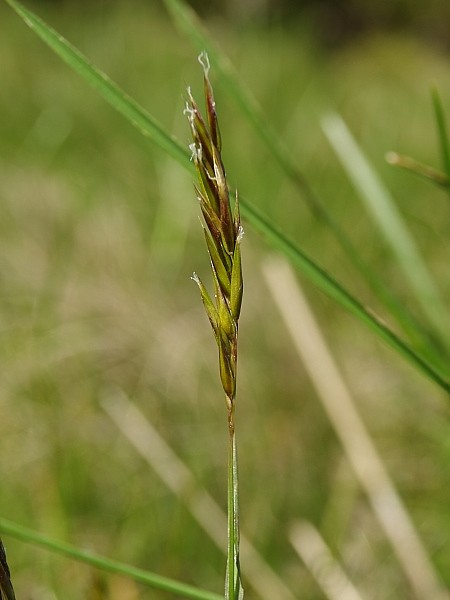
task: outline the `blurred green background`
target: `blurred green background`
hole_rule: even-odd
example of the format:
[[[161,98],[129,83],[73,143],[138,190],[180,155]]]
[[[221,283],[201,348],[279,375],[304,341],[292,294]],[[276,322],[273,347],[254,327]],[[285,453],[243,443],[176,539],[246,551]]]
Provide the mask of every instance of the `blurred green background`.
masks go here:
[[[63,540],[201,587],[221,592],[225,558],[107,416],[100,403],[122,390],[141,410],[221,506],[226,507],[226,414],[218,377],[214,342],[195,287],[189,278],[194,269],[207,281],[208,268],[190,176],[137,133],[58,59],[1,2],[0,7],[0,310],[2,375],[0,379],[0,505],[3,516]],[[448,249],[450,218],[448,197],[428,184],[384,164],[384,152],[393,149],[440,166],[429,89],[435,82],[447,108],[450,100],[449,4],[379,3],[367,2],[344,2],[341,11],[333,3],[231,2],[219,6],[196,2],[214,39],[225,51],[314,190],[373,267],[408,306],[411,300],[402,278],[321,131],[321,117],[332,109],[339,112],[392,192],[446,298],[450,300]],[[247,226],[244,247],[245,293],[241,327],[238,404],[242,529],[298,598],[323,599],[323,595],[287,540],[288,526],[299,517],[314,522],[368,599],[405,599],[413,597],[387,542],[351,472],[262,278],[261,267],[271,249]],[[350,384],[361,413],[440,574],[449,586],[450,538],[448,399],[332,302],[309,286],[305,288],[336,358]],[[134,0],[123,2],[38,2],[27,4],[80,49],[186,145],[189,137],[183,111],[186,84],[201,98],[202,86],[196,52],[174,27],[160,3]],[[377,305],[327,231],[317,223],[224,90],[217,86],[216,97],[222,130],[225,160],[230,180],[313,257],[373,309]],[[19,599],[94,598],[96,575],[90,569],[10,539],[5,539]],[[162,598],[170,596],[110,578],[105,598]]]

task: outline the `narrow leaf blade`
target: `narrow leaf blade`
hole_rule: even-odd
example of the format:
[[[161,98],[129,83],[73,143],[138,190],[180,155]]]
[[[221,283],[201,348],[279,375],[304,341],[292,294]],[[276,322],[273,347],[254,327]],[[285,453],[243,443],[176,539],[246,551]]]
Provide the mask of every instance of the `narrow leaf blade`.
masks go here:
[[[87,82],[101,94],[103,98],[145,135],[151,139],[177,161],[186,166],[190,166],[189,153],[181,144],[165,132],[161,125],[142,107],[128,95],[104,73],[94,66],[78,49],[73,46],[62,36],[49,26],[41,19],[16,0],[5,0],[37,35],[64,61]]]
[[[128,565],[119,562],[96,554],[92,552],[80,549],[58,540],[53,539],[4,518],[0,518],[0,531],[12,537],[48,550],[59,555],[84,563],[105,571],[128,577],[142,584],[172,593],[176,596],[196,600],[223,600],[223,596],[212,592],[205,591],[183,583]]]
[[[440,146],[442,164],[447,177],[450,178],[450,147],[445,115],[443,108],[441,99],[438,91],[436,88],[432,88],[432,98]]]

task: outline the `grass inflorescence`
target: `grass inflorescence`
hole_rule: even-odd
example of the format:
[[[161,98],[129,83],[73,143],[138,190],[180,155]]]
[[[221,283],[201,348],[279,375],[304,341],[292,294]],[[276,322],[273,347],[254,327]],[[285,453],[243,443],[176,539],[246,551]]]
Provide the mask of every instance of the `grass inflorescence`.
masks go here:
[[[204,232],[214,283],[214,302],[198,275],[194,273],[193,278],[199,287],[203,304],[212,327],[218,348],[220,377],[225,394],[227,407],[229,439],[228,484],[228,553],[225,595],[227,600],[242,598],[239,570],[239,533],[237,464],[234,417],[235,407],[238,340],[238,327],[243,291],[243,283],[240,247],[243,231],[240,220],[239,205],[237,195],[233,212],[231,205],[229,188],[221,155],[221,139],[213,91],[209,78],[210,63],[206,52],[198,57],[204,71],[204,88],[207,118],[205,122],[189,88],[185,111],[190,125],[193,141],[190,147],[198,176],[198,184],[195,188],[204,221]]]

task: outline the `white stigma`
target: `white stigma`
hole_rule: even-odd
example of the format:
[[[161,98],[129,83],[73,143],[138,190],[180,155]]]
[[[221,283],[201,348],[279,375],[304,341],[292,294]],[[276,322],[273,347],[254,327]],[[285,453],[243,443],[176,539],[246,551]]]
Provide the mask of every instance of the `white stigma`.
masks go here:
[[[205,75],[207,77],[209,73],[210,67],[210,63],[208,55],[206,51],[202,51],[198,57],[198,60],[202,67]]]
[[[192,143],[188,145],[191,152],[191,156],[190,160],[195,162],[196,163],[201,162],[202,158],[202,147],[201,145],[197,146],[196,145],[195,143]]]

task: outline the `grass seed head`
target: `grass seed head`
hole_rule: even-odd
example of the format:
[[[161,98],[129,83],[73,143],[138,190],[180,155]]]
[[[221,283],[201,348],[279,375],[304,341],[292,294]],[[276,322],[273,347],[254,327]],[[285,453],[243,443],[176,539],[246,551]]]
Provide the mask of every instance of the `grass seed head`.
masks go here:
[[[228,400],[231,406],[235,398],[236,380],[238,322],[241,308],[243,288],[240,245],[243,233],[240,221],[239,206],[237,195],[233,212],[230,201],[229,188],[221,155],[222,144],[213,91],[209,78],[210,63],[206,52],[199,55],[199,61],[203,68],[206,112],[206,120],[202,115],[189,87],[185,111],[190,127],[192,138],[190,147],[198,178],[198,184],[195,189],[204,221],[204,233],[211,266],[215,290],[213,303],[203,283],[195,273],[192,277],[199,287],[204,306],[213,329],[219,352],[219,368],[222,384]]]

